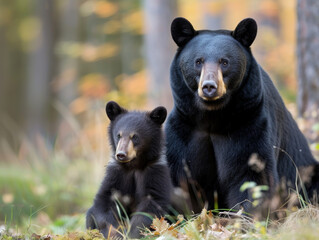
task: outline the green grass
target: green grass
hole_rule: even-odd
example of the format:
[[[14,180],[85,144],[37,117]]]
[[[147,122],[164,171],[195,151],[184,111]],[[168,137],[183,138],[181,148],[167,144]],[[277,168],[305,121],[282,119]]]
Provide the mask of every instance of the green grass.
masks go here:
[[[2,196],[0,200],[1,208],[1,221],[4,217],[9,221],[20,224],[24,217],[31,217],[35,216],[40,212],[45,212],[52,218],[56,218],[60,213],[71,214],[83,210],[87,205],[89,199],[94,195],[93,191],[96,187],[90,184],[90,179],[85,179],[89,166],[86,166],[84,160],[80,160],[70,163],[66,163],[61,160],[55,160],[54,162],[42,167],[42,165],[32,168],[24,167],[22,168],[16,165],[6,166],[0,166],[0,192]]]
[[[43,162],[39,161],[37,164],[24,162],[22,165],[17,163],[4,164],[0,164],[0,226],[3,225],[17,233],[31,234],[35,232],[42,234],[48,233],[61,234],[74,230],[85,231],[85,213],[93,201],[94,196],[99,186],[100,178],[93,175],[102,175],[103,169],[103,165],[96,173],[96,166],[84,159],[70,160],[62,156],[53,156],[50,162]]]
[[[228,218],[216,216],[204,210],[198,215],[193,217],[188,220],[183,220],[176,224],[169,224],[163,219],[156,219],[153,223],[152,231],[145,229],[146,235],[144,239],[165,239],[169,240],[182,239],[186,240],[217,239],[263,239],[281,239],[286,240],[296,239],[309,240],[318,239],[319,219],[319,209],[311,206],[309,206],[290,214],[282,223],[275,223],[269,224],[265,222],[255,221],[247,221],[247,217],[237,216],[237,218]],[[0,239],[53,239],[64,240],[68,239],[79,240],[98,240],[104,238],[97,230],[89,231],[83,229],[73,230],[73,224],[79,224],[75,218],[69,217],[65,217],[58,220],[54,223],[55,227],[61,226],[70,227],[67,231],[53,233],[52,228],[50,232],[41,233],[21,232],[19,233],[5,232],[0,235]]]
[[[85,213],[92,203],[93,199],[102,179],[109,155],[108,150],[105,119],[96,118],[96,122],[91,122],[82,128],[73,116],[64,112],[65,121],[72,127],[66,135],[64,129],[60,131],[53,147],[46,146],[42,138],[42,144],[31,144],[26,140],[21,140],[21,148],[16,152],[8,148],[6,144],[0,145],[0,153],[6,153],[0,162],[0,239],[12,240],[17,239],[48,239],[98,240],[104,237],[97,231],[86,231],[85,226]],[[268,219],[267,221],[249,220],[242,215],[235,218],[223,218],[203,211],[200,215],[191,216],[176,224],[169,224],[164,220],[160,220],[163,224],[159,226],[156,222],[152,231],[145,229],[146,234],[145,239],[216,239],[303,239],[307,240],[318,239],[319,231],[319,207],[306,206],[301,209],[293,209],[285,212],[285,218],[277,222]],[[104,113],[99,112],[94,116],[104,116]],[[93,141],[87,136],[94,136]],[[258,186],[252,186],[256,191]],[[1,149],[4,145],[6,149]]]
[[[44,137],[38,136],[32,141],[15,126],[11,122],[1,123],[15,139],[15,149],[11,146],[0,135],[0,224],[15,233],[31,234],[35,233],[44,234],[48,233],[55,234],[63,234],[69,231],[78,230],[85,231],[85,213],[92,203],[95,195],[103,176],[108,159],[108,148],[106,134],[107,121],[102,107],[88,113],[91,120],[83,123],[66,108],[59,106],[57,108],[63,119],[57,131],[57,135],[53,144],[48,142]],[[83,116],[81,121],[87,119]]]
[[[57,151],[53,151],[50,156],[50,161],[41,161],[39,157],[19,162],[15,161],[0,164],[0,226],[5,226],[6,231],[1,234],[0,239],[81,239],[103,239],[101,235],[96,231],[85,231],[85,213],[91,204],[104,172],[103,162],[99,160],[94,162],[81,158],[70,159]],[[236,216],[236,218],[222,218],[204,211],[198,215],[192,216],[176,225],[165,223],[161,229],[144,230],[148,234],[144,239],[271,239],[303,239],[307,240],[317,239],[319,224],[319,208],[308,206],[303,208],[286,211],[286,219],[276,222],[270,220],[266,221],[249,220],[243,216]]]

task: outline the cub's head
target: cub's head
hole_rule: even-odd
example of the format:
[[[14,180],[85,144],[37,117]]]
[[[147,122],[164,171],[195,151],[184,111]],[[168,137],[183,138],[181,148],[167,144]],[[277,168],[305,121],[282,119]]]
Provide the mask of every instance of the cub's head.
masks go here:
[[[161,126],[165,120],[167,115],[167,110],[163,107],[158,107],[150,112],[145,112],[129,111],[121,107],[115,102],[112,101],[107,103],[106,108],[106,113],[111,122],[109,128],[109,137],[113,150],[115,160],[132,168],[143,168],[154,161],[158,160],[161,153],[163,144],[162,139],[162,133]]]
[[[188,20],[181,18],[177,18],[172,22],[171,29],[172,38],[179,48],[176,58],[176,64],[172,69],[174,70],[179,69],[188,88],[194,93],[196,103],[200,108],[208,110],[216,110],[221,108],[229,102],[232,92],[239,88],[249,67],[250,47],[256,37],[257,31],[257,25],[254,19],[248,18],[241,21],[237,26],[234,31],[222,30],[211,31],[207,30],[196,31]]]

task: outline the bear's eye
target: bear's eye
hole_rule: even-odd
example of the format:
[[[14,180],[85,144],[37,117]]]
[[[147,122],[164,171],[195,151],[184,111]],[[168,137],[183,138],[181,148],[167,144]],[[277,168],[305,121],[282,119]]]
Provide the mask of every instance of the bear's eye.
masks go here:
[[[117,136],[118,141],[121,137],[121,134],[119,132],[117,135]]]
[[[228,60],[223,58],[220,59],[220,64],[224,67],[228,66]]]
[[[198,58],[198,60],[197,58],[195,62],[196,66],[201,66],[204,61],[204,59],[202,58]]]
[[[139,142],[139,137],[135,134],[131,136],[131,139],[134,145],[137,145]]]

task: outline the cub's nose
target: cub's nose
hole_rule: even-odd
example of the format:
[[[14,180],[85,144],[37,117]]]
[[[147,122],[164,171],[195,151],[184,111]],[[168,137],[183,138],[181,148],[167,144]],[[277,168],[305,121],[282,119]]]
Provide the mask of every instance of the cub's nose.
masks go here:
[[[116,156],[117,160],[119,161],[123,161],[127,160],[127,154],[125,152],[121,151],[117,153]]]
[[[212,81],[205,81],[202,86],[202,90],[205,97],[209,98],[213,97],[217,89],[217,85],[216,82]]]

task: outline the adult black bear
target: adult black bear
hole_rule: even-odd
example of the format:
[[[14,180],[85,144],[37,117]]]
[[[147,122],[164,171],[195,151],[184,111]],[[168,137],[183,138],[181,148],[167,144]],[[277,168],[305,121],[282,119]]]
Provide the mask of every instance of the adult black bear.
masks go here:
[[[103,233],[105,237],[116,232],[115,230],[119,225],[119,218],[115,200],[119,197],[118,199],[125,208],[125,212],[129,215],[135,212],[144,212],[158,217],[163,216],[166,211],[170,201],[171,183],[170,175],[165,156],[163,152],[164,142],[161,127],[166,118],[167,112],[164,107],[158,107],[150,112],[142,112],[128,111],[122,108],[116,102],[109,102],[106,106],[106,111],[107,115],[111,121],[109,128],[109,138],[113,152],[112,158],[108,164],[105,177],[95,198],[93,206],[88,210],[86,223],[87,228],[98,229]],[[140,228],[149,227],[151,223],[151,219],[142,214],[134,214],[131,219],[131,229],[128,235],[133,238],[140,238]],[[113,225],[113,231],[109,226]]]
[[[225,30],[205,30],[195,31],[190,22],[183,18],[177,18],[172,22],[171,29],[172,38],[179,47],[171,66],[171,85],[175,105],[173,110],[170,114],[166,126],[167,156],[174,185],[178,185],[187,178],[188,173],[197,182],[204,193],[210,209],[214,208],[216,196],[214,192],[218,193],[219,208],[233,208],[238,209],[241,204],[247,212],[253,209],[248,200],[252,200],[247,191],[241,192],[240,188],[245,181],[253,181],[260,185],[269,185],[269,196],[274,192],[279,181],[283,178],[295,188],[296,175],[296,167],[313,166],[318,171],[317,163],[310,152],[307,142],[290,114],[286,108],[280,96],[268,75],[255,60],[251,52],[250,47],[257,35],[257,25],[254,19],[248,18],[241,21],[233,31]],[[256,170],[248,160],[253,156],[257,156],[262,169]]]

